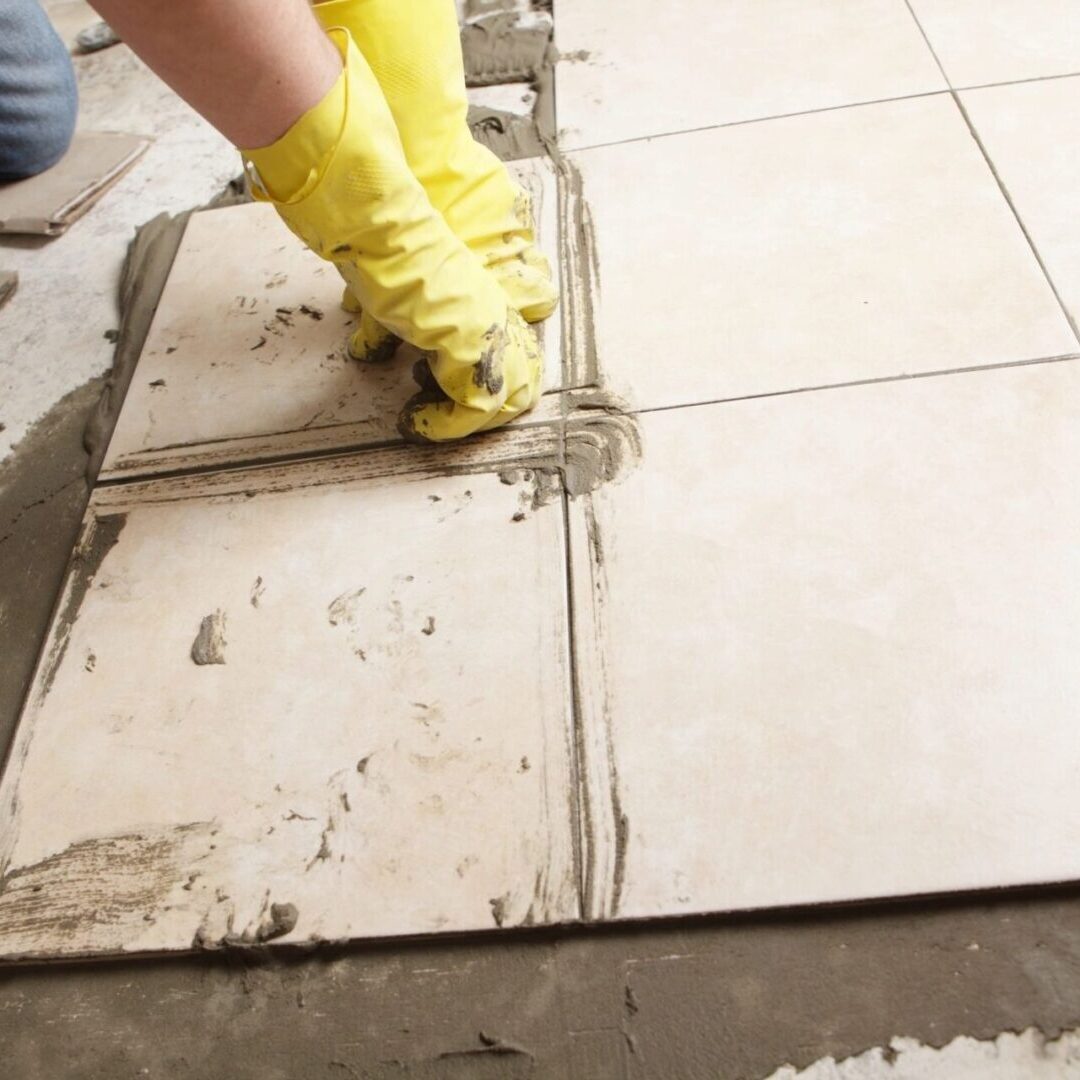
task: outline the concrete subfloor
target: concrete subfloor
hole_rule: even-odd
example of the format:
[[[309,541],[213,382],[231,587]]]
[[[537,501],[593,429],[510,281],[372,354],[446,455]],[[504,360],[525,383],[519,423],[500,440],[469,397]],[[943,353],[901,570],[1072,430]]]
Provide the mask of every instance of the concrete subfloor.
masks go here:
[[[0,970],[0,1038],[7,1076],[15,1080],[138,1076],[234,1080],[309,1077],[530,1078],[732,1080],[767,1077],[786,1064],[804,1067],[826,1056],[840,1060],[903,1036],[937,1048],[964,1034],[980,1041],[1033,1026],[1051,1040],[1080,1021],[1080,892],[1059,893],[633,927],[339,949],[275,959],[236,956]],[[1076,1076],[1076,1071],[1040,1071],[1043,1043],[1036,1039],[1016,1076]],[[888,1051],[869,1075],[896,1077]]]
[[[290,1077],[457,1078],[762,1078],[815,1065],[807,1076],[960,1076],[956,1057],[917,1057],[918,1044],[942,1048],[960,1036],[989,1041],[981,1061],[1007,1062],[992,1076],[1080,1077],[1080,1058],[1068,1033],[1080,1026],[1080,888],[850,908],[482,937],[258,955],[209,955],[182,959],[0,968],[0,1074],[7,1080],[141,1076],[201,1080]],[[28,389],[6,397],[8,435],[14,445],[0,476],[0,755],[6,748],[87,495],[82,429],[97,397],[108,350],[29,371],[38,350],[25,346],[14,361],[4,358],[5,381]],[[163,209],[176,210],[179,186],[170,182],[165,200],[154,195],[154,170],[172,165],[164,150],[69,233],[47,249],[52,259],[86,253],[122,216],[125,229]],[[110,301],[123,244],[93,262],[94,339],[114,324]],[[231,165],[210,133],[189,130],[179,151],[200,145],[215,165],[185,205],[199,204],[219,188]],[[120,46],[83,67],[97,80],[109,64],[127,72],[123,92],[138,97],[149,78]],[[8,242],[26,277],[44,273],[33,244]],[[9,304],[0,326],[7,342],[16,308]],[[60,6],[73,26],[78,13],[70,2]],[[842,1074],[831,1064],[861,1054]],[[961,1075],[992,1075],[977,1065]]]

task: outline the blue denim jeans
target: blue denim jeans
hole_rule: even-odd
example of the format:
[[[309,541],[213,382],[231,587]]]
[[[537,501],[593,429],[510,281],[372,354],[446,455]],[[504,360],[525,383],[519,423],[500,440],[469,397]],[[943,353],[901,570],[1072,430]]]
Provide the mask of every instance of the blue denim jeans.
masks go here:
[[[65,153],[72,137],[77,113],[77,96],[74,72],[69,53],[36,0],[0,0],[0,181],[7,181],[35,175],[52,165]]]

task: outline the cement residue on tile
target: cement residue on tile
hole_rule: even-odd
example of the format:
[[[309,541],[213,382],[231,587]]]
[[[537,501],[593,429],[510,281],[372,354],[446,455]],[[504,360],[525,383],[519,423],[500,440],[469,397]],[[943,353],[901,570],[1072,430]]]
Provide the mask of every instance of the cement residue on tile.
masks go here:
[[[226,639],[226,615],[219,609],[203,618],[191,649],[191,659],[197,666],[214,665],[222,665],[226,663],[225,653]]]
[[[128,933],[163,903],[191,858],[206,847],[212,827],[204,822],[187,825],[146,829],[126,834],[81,840],[31,865],[12,868],[0,880],[0,950],[9,958],[64,954],[69,942],[81,953],[115,950]]]
[[[601,486],[617,479],[641,460],[643,449],[637,418],[633,415],[603,408],[593,415],[580,420],[571,420],[567,425],[564,475],[567,492],[573,497],[592,492]]]
[[[491,107],[469,105],[468,122],[474,138],[486,146],[504,162],[542,156],[545,152],[545,145],[538,132],[536,124],[531,115],[525,116],[512,112]]]
[[[220,937],[214,937],[210,927],[210,918],[205,919],[193,937],[192,948],[201,951],[214,951],[220,949],[252,949],[289,934],[295,929],[300,917],[298,907],[290,902],[270,902],[268,897],[257,924],[242,932],[228,931]]]

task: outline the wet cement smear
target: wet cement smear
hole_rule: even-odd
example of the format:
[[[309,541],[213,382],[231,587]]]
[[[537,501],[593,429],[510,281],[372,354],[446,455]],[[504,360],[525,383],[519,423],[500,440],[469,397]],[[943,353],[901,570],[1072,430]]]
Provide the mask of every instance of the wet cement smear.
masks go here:
[[[328,607],[327,612],[329,624],[336,627],[342,624],[354,625],[358,615],[361,598],[366,591],[366,587],[358,587],[343,593],[334,599]]]
[[[552,35],[552,23],[547,19],[510,12],[502,12],[482,17],[463,27],[461,35],[467,86],[485,86],[515,82],[531,82],[536,80],[544,65]]]
[[[511,161],[543,156],[546,151],[533,118],[490,107],[469,105],[468,124],[475,139],[487,147],[503,161]]]
[[[226,616],[220,609],[203,618],[191,649],[191,659],[197,666],[226,664],[225,654],[226,640]]]
[[[578,421],[570,421],[567,426],[564,480],[568,492],[573,498],[594,491],[603,485],[616,480],[628,470],[637,465],[642,456],[642,444],[637,418],[630,414],[602,411]]]
[[[10,870],[0,881],[0,954],[12,957],[83,955],[120,951],[135,934],[143,932],[179,880],[195,849],[205,849],[213,827],[206,822],[189,825],[149,829],[134,833],[82,840],[36,863]]]
[[[0,650],[0,756],[2,760],[17,718],[79,528],[90,491],[85,479],[87,457],[82,444],[82,429],[101,392],[102,380],[95,379],[62,398],[55,407],[33,425],[5,460],[0,475],[0,637],[5,645]]]

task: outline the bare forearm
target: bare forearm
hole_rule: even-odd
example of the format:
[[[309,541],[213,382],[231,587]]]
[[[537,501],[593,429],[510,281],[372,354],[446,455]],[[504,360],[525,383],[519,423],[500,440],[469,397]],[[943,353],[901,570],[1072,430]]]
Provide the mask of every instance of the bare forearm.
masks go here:
[[[341,58],[312,15],[308,0],[93,0],[96,9],[155,73],[237,146],[251,148],[267,145],[280,137],[301,115],[320,101],[341,72]]]

